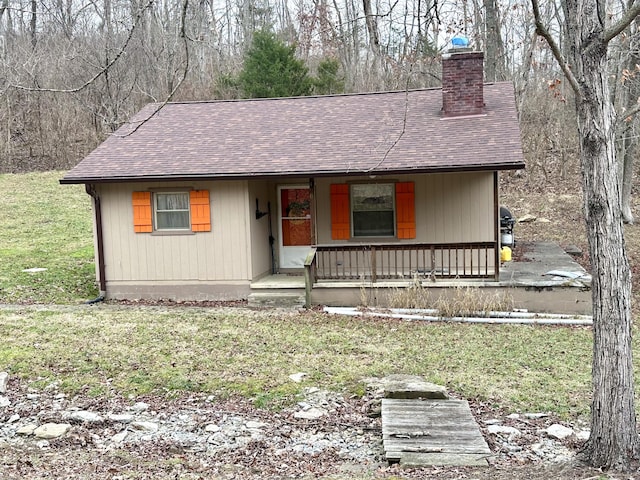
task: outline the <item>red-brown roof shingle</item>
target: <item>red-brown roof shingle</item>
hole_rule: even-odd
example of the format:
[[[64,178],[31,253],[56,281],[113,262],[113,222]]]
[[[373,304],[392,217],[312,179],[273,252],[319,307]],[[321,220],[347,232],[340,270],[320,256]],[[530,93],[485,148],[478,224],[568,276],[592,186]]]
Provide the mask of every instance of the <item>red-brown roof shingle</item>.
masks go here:
[[[65,175],[61,183],[94,183],[116,181],[303,176],[434,172],[438,171],[519,169],[524,166],[513,88],[509,82],[484,85],[485,114],[476,116],[444,118],[441,113],[442,100],[441,89],[425,89],[409,91],[308,97],[181,103],[168,103],[156,115],[148,118],[159,106],[152,104],[148,105]],[[128,135],[141,119],[147,119],[134,133]]]

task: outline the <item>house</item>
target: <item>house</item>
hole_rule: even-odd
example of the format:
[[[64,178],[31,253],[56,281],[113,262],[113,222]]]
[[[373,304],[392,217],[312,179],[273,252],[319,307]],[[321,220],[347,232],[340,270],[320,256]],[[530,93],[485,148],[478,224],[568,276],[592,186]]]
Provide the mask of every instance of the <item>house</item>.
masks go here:
[[[443,57],[443,88],[311,97],[173,103],[147,106],[65,175],[61,184],[83,184],[93,199],[97,274],[102,294],[114,299],[163,298],[182,300],[245,299],[262,279],[285,273],[292,281],[302,279],[306,267],[307,302],[311,290],[330,283],[334,289],[351,282],[380,282],[421,278],[430,281],[468,279],[498,280],[500,257],[498,172],[524,167],[513,87],[509,82],[483,84],[483,56],[481,52],[453,51]]]

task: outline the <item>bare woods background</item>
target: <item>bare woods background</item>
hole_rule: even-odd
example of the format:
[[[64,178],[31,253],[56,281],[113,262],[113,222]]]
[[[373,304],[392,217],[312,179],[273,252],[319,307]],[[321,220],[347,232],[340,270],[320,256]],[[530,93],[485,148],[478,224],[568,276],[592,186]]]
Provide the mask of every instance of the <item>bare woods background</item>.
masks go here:
[[[527,164],[525,179],[532,188],[543,188],[549,178],[562,179],[578,168],[575,112],[571,94],[545,42],[536,37],[529,3],[491,0],[156,0],[2,0],[0,7],[0,173],[70,168],[146,103],[173,100],[235,99],[244,95],[237,82],[255,31],[268,30],[290,47],[313,75],[319,75],[318,66],[328,59],[337,63],[340,91],[354,92],[440,86],[440,57],[453,35],[466,34],[474,48],[485,52],[486,81],[513,80],[516,89]],[[634,22],[616,42],[609,68],[617,110],[623,111],[636,101],[637,26]],[[565,45],[562,2],[547,2],[542,13],[562,49]],[[635,151],[635,119],[622,123],[619,146],[631,155]]]

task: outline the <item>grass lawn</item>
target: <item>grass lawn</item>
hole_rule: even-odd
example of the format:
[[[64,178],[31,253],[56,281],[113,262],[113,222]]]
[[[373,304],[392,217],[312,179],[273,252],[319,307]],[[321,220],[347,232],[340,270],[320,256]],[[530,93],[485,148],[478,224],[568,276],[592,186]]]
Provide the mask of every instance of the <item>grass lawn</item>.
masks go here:
[[[239,308],[133,307],[101,305],[69,309],[22,307],[0,310],[0,333],[5,340],[0,346],[0,367],[40,388],[59,380],[64,391],[92,395],[160,393],[176,394],[182,391],[203,391],[223,396],[238,393],[254,398],[258,405],[272,407],[287,401],[304,386],[316,386],[355,393],[362,392],[362,378],[396,373],[419,374],[468,398],[478,398],[515,411],[553,411],[566,418],[585,414],[588,408],[591,331],[585,328],[571,328],[441,323],[434,324],[404,321],[330,316],[315,312],[254,311]],[[287,378],[298,371],[308,373],[304,383],[296,384]]]
[[[58,182],[63,172],[47,172],[16,175],[0,175],[0,303],[72,303],[97,297],[93,251],[91,202],[82,185],[61,186]],[[30,273],[22,271],[30,268],[47,268],[44,272]]]
[[[0,303],[23,304],[0,310],[0,368],[40,389],[57,380],[65,391],[97,396],[153,393],[177,395],[185,391],[203,391],[223,396],[238,393],[252,397],[260,406],[276,406],[291,399],[302,387],[310,385],[361,393],[363,378],[394,373],[419,374],[467,398],[480,399],[513,411],[547,411],[568,418],[587,415],[590,399],[591,329],[505,325],[433,324],[391,320],[330,316],[315,312],[253,311],[239,308],[131,307],[103,304],[90,306],[78,305],[97,295],[94,272],[90,198],[80,186],[59,186],[61,172],[0,176]],[[308,375],[302,385],[291,382],[287,375],[305,371]],[[22,270],[35,267],[47,268],[43,273],[26,273]],[[33,303],[58,305],[40,307],[28,306]]]

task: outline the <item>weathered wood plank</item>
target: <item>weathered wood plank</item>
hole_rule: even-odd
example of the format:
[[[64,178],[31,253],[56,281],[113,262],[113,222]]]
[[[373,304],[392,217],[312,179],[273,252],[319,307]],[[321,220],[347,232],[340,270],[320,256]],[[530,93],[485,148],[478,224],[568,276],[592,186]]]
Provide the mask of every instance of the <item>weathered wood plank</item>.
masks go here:
[[[480,432],[477,424],[471,413],[468,402],[461,400],[388,399],[382,399],[382,418],[383,444],[386,458],[390,461],[399,462],[403,465],[413,464],[420,465],[487,465],[486,458],[491,452]]]
[[[402,438],[386,436],[382,438],[385,445],[412,445],[416,446],[423,445],[428,447],[449,449],[447,448],[473,448],[486,450],[487,446],[483,438],[460,437],[448,438],[443,436],[438,438],[421,437],[411,438]]]
[[[450,428],[431,428],[421,425],[422,428],[410,429],[404,429],[399,426],[395,426],[387,427],[382,430],[382,435],[385,437],[398,437],[409,438],[413,437],[426,438],[469,438],[478,436],[478,429],[473,430],[469,428],[455,429],[455,425]]]
[[[483,446],[487,444],[482,437],[469,435],[464,436],[458,435],[449,437],[445,435],[441,435],[436,437],[427,436],[417,437],[407,437],[383,435],[383,441],[390,443],[394,442],[397,443],[419,443],[427,445],[432,445],[445,446],[449,445],[453,446],[458,445],[478,445]]]
[[[392,439],[387,439],[387,441],[383,440],[385,446],[385,450],[401,451],[405,451],[409,452],[413,451],[446,452],[452,453],[456,452],[463,453],[475,453],[490,454],[490,450],[486,444],[476,443],[471,442],[467,443],[447,443],[445,442],[437,443],[401,441],[395,441]]]
[[[391,422],[383,426],[383,431],[394,429],[405,431],[427,431],[450,430],[471,430],[475,431],[478,427],[474,422],[462,420],[458,422],[452,417],[445,419],[435,419],[433,422],[431,418],[416,416],[412,418],[400,418],[391,416]],[[428,429],[424,427],[428,425]]]
[[[401,465],[407,467],[438,466],[452,465],[461,466],[488,466],[487,455],[477,454],[467,454],[427,453],[411,453],[405,452],[399,457],[386,458],[389,461],[400,461]],[[395,453],[391,452],[392,456]]]
[[[469,406],[467,400],[445,399],[428,399],[424,398],[414,399],[401,399],[385,398],[385,406],[388,408],[400,407],[417,409],[422,408],[452,408]]]

